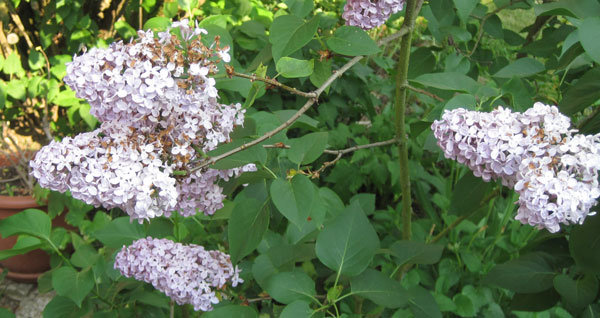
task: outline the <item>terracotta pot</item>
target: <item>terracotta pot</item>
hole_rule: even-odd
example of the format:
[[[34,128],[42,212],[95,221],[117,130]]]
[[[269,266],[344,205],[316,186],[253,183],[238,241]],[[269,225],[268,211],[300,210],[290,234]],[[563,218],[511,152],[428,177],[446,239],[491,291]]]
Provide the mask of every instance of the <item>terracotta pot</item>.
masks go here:
[[[16,281],[25,282],[36,282],[38,277],[45,272],[50,269],[50,256],[45,252],[38,249],[0,261],[3,268],[8,270],[7,277]],[[29,208],[34,208],[47,211],[47,207],[38,205],[32,196],[4,196],[0,195],[0,219],[4,219]],[[0,250],[10,249],[16,242],[17,236],[12,236],[5,239],[0,237]],[[64,213],[52,220],[52,226],[70,227],[65,222]]]

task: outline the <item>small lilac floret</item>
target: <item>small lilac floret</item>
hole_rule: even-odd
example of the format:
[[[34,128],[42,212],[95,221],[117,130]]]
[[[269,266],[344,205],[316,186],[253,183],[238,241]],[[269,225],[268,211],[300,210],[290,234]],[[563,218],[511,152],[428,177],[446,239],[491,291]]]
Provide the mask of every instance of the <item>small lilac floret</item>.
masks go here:
[[[536,103],[533,107],[521,114],[500,107],[489,113],[465,110],[461,108],[443,112],[442,119],[433,123],[432,129],[436,138],[446,157],[467,165],[475,175],[485,180],[500,179],[505,186],[511,187],[520,194],[519,207],[516,218],[523,223],[546,229],[553,233],[560,230],[560,224],[582,224],[586,216],[595,214],[589,210],[595,205],[600,194],[600,188],[598,182],[598,171],[600,167],[600,135],[588,136],[576,134],[576,130],[570,128],[570,119],[559,112],[557,107]]]
[[[346,21],[346,25],[357,26],[365,30],[371,29],[379,26],[385,23],[391,15],[402,10],[406,0],[347,0],[342,16]]]
[[[131,245],[123,247],[115,259],[114,268],[119,270],[123,276],[130,277],[152,284],[158,290],[164,293],[180,305],[191,304],[196,311],[209,311],[213,309],[213,305],[219,302],[215,289],[223,289],[226,283],[230,283],[233,288],[244,281],[239,277],[240,270],[232,265],[229,255],[218,251],[207,251],[201,246],[193,244],[185,245],[166,239],[157,239],[149,237],[134,241]]]

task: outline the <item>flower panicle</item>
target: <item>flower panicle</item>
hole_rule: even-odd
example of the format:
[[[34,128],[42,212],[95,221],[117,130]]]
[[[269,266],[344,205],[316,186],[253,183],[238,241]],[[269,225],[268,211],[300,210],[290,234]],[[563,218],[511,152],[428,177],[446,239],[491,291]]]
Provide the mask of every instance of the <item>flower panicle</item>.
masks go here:
[[[487,181],[500,179],[504,185],[513,188],[520,196],[518,201],[519,207],[516,218],[523,223],[556,232],[560,230],[560,224],[581,224],[587,215],[594,214],[590,211],[600,196],[600,188],[598,182],[598,171],[600,167],[600,135],[590,136],[576,134],[576,130],[570,128],[570,119],[560,113],[557,107],[537,103],[522,114],[500,107],[489,113],[473,111],[460,108],[444,112],[442,119],[434,122],[432,128],[435,136],[446,157],[467,165],[475,175]]]

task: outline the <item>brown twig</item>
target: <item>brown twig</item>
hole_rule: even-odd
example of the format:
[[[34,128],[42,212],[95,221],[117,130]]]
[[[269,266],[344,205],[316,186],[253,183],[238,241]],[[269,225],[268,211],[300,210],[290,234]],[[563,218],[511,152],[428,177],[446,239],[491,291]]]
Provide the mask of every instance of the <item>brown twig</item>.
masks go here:
[[[0,23],[0,43],[2,50],[0,50],[1,53],[2,51],[3,56],[6,57],[12,52],[12,50],[4,32],[3,25],[4,24]]]
[[[258,144],[268,139],[288,127],[293,123],[313,105],[317,102],[319,96],[334,80],[363,58],[363,56],[357,56],[349,61],[341,68],[333,73],[318,89],[313,92],[315,97],[310,98],[292,117],[275,129],[254,140],[220,155],[205,160],[197,166],[190,169],[193,172],[213,164],[222,159],[232,155],[250,147]]]
[[[48,142],[52,141],[53,140],[53,136],[50,129],[49,120],[49,112],[48,105],[45,98],[42,98],[43,113],[42,120],[42,128],[47,138]],[[41,52],[44,57],[46,62],[47,72],[47,76],[49,80],[51,79],[50,64],[49,60],[46,54],[42,48],[41,46],[37,46],[34,50]]]
[[[288,86],[277,81],[277,80],[270,78],[264,78],[256,76],[256,74],[249,75],[233,71],[228,74],[239,77],[249,79],[252,81],[261,81],[266,83],[270,85],[276,86],[288,91],[294,94],[308,98],[314,98],[318,96],[313,92],[307,93],[296,89],[296,88]]]
[[[143,10],[142,3],[143,5],[143,0],[139,0],[139,6],[138,15],[139,15],[138,19],[140,20],[138,22],[139,28],[137,29],[142,30],[143,26]]]
[[[25,39],[27,44],[30,49],[33,49],[34,45],[26,31],[26,30],[19,16],[12,5],[9,1],[6,1],[7,7],[8,5],[9,12],[15,24]]]
[[[278,127],[260,137],[241,146],[233,149],[223,154],[200,161],[198,165],[190,169],[191,172],[199,170],[209,166],[223,159],[262,142],[268,139],[288,127],[316,103],[320,94],[345,72],[361,60],[365,56],[356,56],[349,61],[339,69],[334,71],[330,77],[318,88],[314,92],[314,97],[312,97],[291,117],[285,122]],[[399,33],[406,34],[410,29],[404,26],[397,32]],[[389,40],[383,40],[379,42],[381,45],[393,40],[393,38]]]
[[[396,143],[398,139],[394,138],[384,141],[378,142],[362,145],[360,145],[339,150],[324,150],[324,153],[331,154],[340,154],[344,155],[348,153],[363,149],[365,149],[377,147],[384,146]]]
[[[443,101],[445,100],[435,94],[432,93],[425,90],[414,87],[408,84],[406,84],[405,87],[412,91],[426,95],[435,99],[439,101]]]
[[[114,26],[116,22],[121,16],[124,12],[125,5],[127,2],[127,0],[121,0],[117,6],[116,10],[112,10],[112,16],[110,29],[108,33],[110,38],[115,36],[116,30]]]

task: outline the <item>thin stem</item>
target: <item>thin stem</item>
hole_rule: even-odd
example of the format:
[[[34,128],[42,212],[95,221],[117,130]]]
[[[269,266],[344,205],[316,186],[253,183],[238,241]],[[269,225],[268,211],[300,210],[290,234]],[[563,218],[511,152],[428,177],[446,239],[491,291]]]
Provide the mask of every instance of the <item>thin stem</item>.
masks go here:
[[[400,182],[402,193],[402,202],[403,206],[402,213],[403,225],[402,236],[404,240],[411,240],[411,225],[412,205],[408,163],[408,154],[405,118],[407,99],[407,82],[408,69],[411,47],[412,32],[415,20],[418,14],[416,10],[418,0],[407,0],[405,10],[405,14],[403,26],[408,31],[401,37],[401,45],[397,64],[396,79],[395,102],[395,119],[396,139],[398,143],[400,172]]]
[[[169,316],[170,318],[174,318],[175,308],[175,304],[173,300],[171,300],[170,303],[170,312]]]
[[[415,92],[426,95],[435,99],[438,101],[443,101],[445,100],[435,94],[432,93],[425,90],[414,87],[409,84],[406,84],[406,88]]]
[[[231,150],[223,154],[205,160],[197,166],[190,169],[191,172],[198,170],[211,165],[225,158],[264,141],[270,138],[291,125],[313,105],[317,102],[319,96],[329,85],[360,60],[364,56],[357,56],[346,63],[343,67],[336,71],[315,91],[315,97],[311,98],[289,119],[278,127],[260,137],[241,146]]]
[[[34,46],[20,18],[15,9],[10,3],[9,1],[4,2],[8,5],[9,13],[13,20],[15,24],[25,39],[25,40],[27,44],[30,49],[33,49]]]
[[[252,81],[261,81],[271,85],[276,86],[283,89],[288,91],[294,94],[308,98],[314,98],[318,96],[313,92],[307,93],[296,89],[296,88],[283,84],[274,79],[270,78],[266,78],[256,76],[256,74],[249,75],[232,71],[229,74],[233,76],[249,79]]]
[[[143,5],[143,0],[139,0],[138,18],[139,19],[138,22],[139,30],[142,30],[143,26],[143,10],[142,3]]]
[[[378,142],[362,145],[360,145],[344,149],[338,150],[324,150],[324,153],[337,155],[338,154],[342,154],[342,155],[362,149],[365,149],[377,147],[389,145],[397,142],[396,138],[395,138],[384,141]]]

